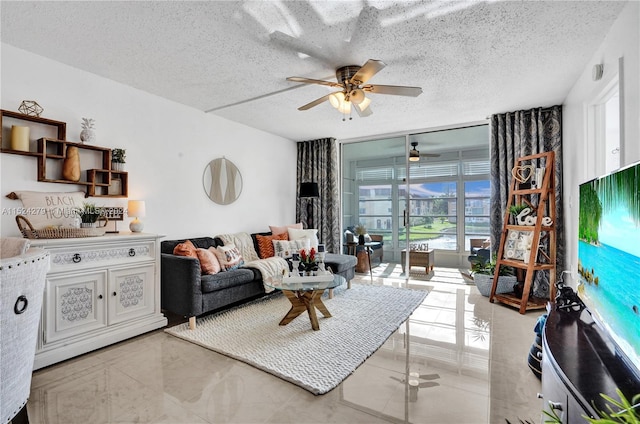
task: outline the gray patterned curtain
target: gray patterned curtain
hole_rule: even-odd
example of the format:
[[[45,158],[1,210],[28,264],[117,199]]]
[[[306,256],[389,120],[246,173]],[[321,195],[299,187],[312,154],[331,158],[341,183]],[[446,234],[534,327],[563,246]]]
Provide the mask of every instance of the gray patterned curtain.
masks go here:
[[[318,238],[325,246],[327,252],[340,253],[341,247],[341,241],[339,231],[339,209],[340,201],[338,187],[338,147],[335,138],[321,139],[301,142],[297,143],[297,188],[303,182],[318,182],[319,198],[313,199],[296,197],[296,222],[307,223],[307,208],[308,202],[312,202],[313,218],[314,225],[318,230]]]
[[[496,253],[499,246],[508,198],[512,175],[511,171],[517,158],[523,156],[551,151],[555,152],[556,237],[556,282],[564,268],[565,259],[564,246],[564,231],[562,207],[562,127],[561,106],[555,106],[548,108],[538,108],[527,111],[520,111],[491,115],[491,215],[490,219],[492,248]],[[549,279],[546,272],[536,272],[534,283],[534,295],[545,298],[549,297]]]

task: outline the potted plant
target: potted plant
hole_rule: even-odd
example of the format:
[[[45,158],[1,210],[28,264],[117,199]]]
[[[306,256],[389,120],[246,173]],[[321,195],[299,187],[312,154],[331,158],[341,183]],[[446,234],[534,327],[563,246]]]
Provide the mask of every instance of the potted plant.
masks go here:
[[[474,282],[482,295],[486,297],[490,295],[491,290],[496,269],[496,256],[494,255],[491,261],[473,263],[472,274]],[[499,271],[498,284],[496,288],[496,293],[503,293],[512,292],[517,281],[513,268],[509,267],[501,266]]]
[[[524,204],[513,204],[509,207],[508,211],[510,215],[511,221],[513,223],[517,223],[516,217],[521,213],[524,209],[529,208],[529,205],[522,203]]]
[[[112,149],[111,156],[112,170],[119,171],[124,171],[124,166],[126,155],[126,149],[116,148]]]
[[[306,275],[312,275],[313,272],[318,270],[318,265],[316,259],[316,250],[312,247],[308,253],[305,249],[300,250],[300,264],[304,271]]]
[[[354,231],[358,236],[358,241],[359,245],[364,245],[365,241],[365,235],[367,232],[366,228],[363,224],[359,224],[355,227]]]
[[[76,209],[76,214],[80,217],[81,223],[81,228],[91,228],[95,227],[98,220],[103,214],[101,209],[96,207],[95,204],[91,203],[85,202],[82,208]]]

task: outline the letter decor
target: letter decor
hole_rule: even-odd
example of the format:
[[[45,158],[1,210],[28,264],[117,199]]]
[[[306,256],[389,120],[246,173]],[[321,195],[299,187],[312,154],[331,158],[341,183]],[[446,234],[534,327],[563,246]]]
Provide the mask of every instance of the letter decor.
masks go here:
[[[526,226],[534,226],[536,222],[537,216],[535,215],[528,215],[532,212],[531,208],[524,208],[516,217],[517,225]],[[551,226],[554,222],[548,217],[543,217],[542,222],[542,226]]]

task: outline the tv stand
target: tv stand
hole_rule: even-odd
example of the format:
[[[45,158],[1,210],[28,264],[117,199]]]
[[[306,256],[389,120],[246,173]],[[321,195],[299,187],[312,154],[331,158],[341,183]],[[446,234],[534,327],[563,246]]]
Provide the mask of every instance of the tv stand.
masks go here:
[[[554,409],[557,415],[561,417],[563,423],[585,423],[584,416],[597,417],[596,410],[606,410],[606,403],[600,394],[603,393],[617,400],[616,387],[629,399],[640,392],[640,379],[636,371],[632,368],[617,354],[615,346],[606,333],[597,326],[587,309],[577,313],[567,313],[554,310],[555,306],[551,305],[551,310],[547,318],[543,334],[542,373],[542,392],[544,400],[544,409],[548,411]]]

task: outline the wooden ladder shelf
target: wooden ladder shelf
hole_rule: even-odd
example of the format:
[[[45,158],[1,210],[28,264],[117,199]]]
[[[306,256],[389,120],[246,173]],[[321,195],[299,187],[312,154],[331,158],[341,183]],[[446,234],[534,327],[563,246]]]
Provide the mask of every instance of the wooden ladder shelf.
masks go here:
[[[555,156],[553,151],[518,158],[515,163],[501,236],[490,298],[490,302],[497,301],[519,309],[520,314],[532,309],[544,309],[549,299],[530,296],[536,271],[549,272],[550,298],[555,298],[556,261],[556,202],[554,176],[555,172]],[[522,296],[518,297],[515,293],[495,294],[501,267],[512,267],[519,271],[518,276],[525,275]],[[510,207],[517,204],[526,205],[531,211],[527,214],[522,214],[515,224],[510,223]],[[535,180],[541,177],[542,181]]]

